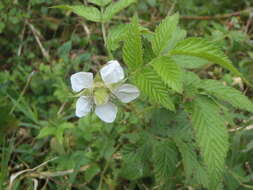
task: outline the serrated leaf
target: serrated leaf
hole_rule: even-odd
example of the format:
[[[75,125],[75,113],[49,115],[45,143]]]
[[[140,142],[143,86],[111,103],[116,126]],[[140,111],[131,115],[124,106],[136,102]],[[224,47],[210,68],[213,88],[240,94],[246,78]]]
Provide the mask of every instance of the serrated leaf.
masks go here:
[[[129,28],[129,24],[121,24],[116,26],[112,28],[111,28],[108,34],[107,41],[107,46],[110,50],[114,51],[120,47],[120,42],[124,41],[126,37],[128,34]],[[139,25],[139,30],[141,34],[147,32],[147,29]]]
[[[243,95],[240,91],[228,86],[226,86],[220,82],[219,81],[211,80],[203,80],[198,87],[204,89],[206,92],[216,97],[221,100],[229,103],[235,107],[241,109],[246,110],[253,113],[253,104],[247,97]]]
[[[168,51],[173,48],[181,41],[186,38],[187,32],[185,30],[181,29],[178,26],[175,31],[173,33],[171,39],[170,39],[167,47],[166,50],[168,50]]]
[[[170,57],[166,56],[162,56],[152,60],[150,64],[152,65],[154,69],[164,82],[170,87],[174,90],[180,93],[182,93],[183,87],[183,77],[182,79],[183,73],[181,69]]]
[[[184,68],[189,69],[193,69],[202,67],[208,64],[210,64],[210,62],[202,58],[196,57],[185,55],[175,55],[171,57],[177,64]]]
[[[201,82],[201,80],[198,75],[193,72],[187,71],[189,72],[184,72],[183,78],[184,86],[187,87],[191,86],[195,88],[198,88]]]
[[[191,72],[187,71],[189,72],[184,72],[183,79],[183,85],[185,97],[191,98],[195,97],[198,93],[199,92],[198,87],[200,85],[201,79],[193,72]]]
[[[197,143],[200,149],[201,155],[207,170],[210,181],[208,190],[216,190],[220,184],[223,177],[225,166],[225,160],[227,153],[229,145],[228,138],[228,132],[226,128],[224,120],[219,112],[219,107],[215,104],[209,99],[205,97],[200,96],[194,100],[191,104],[193,109],[192,114],[192,122],[195,133]]]
[[[102,7],[105,6],[111,2],[113,0],[88,0],[89,2]]]
[[[187,143],[180,139],[176,137],[174,137],[175,142],[181,154],[184,167],[185,174],[186,176],[186,180],[187,182],[195,185],[194,183],[200,184],[204,186],[202,187],[208,188],[209,183],[208,176],[204,168],[198,160],[194,145],[188,142]]]
[[[167,16],[157,27],[155,31],[155,33],[151,42],[154,53],[157,55],[164,53],[169,46],[170,40],[172,40],[173,33],[176,31],[178,22],[179,20],[179,15],[177,14],[175,14],[171,16]]]
[[[104,13],[103,16],[103,22],[108,22],[111,18],[112,20],[112,17],[133,3],[137,2],[135,1],[137,0],[120,0],[116,2],[111,4],[106,8]]]
[[[127,24],[122,24],[120,25],[119,25],[111,29],[108,34],[107,41],[107,48],[113,51],[114,51],[119,48],[120,45],[119,44],[122,40],[123,42],[128,33],[129,25]]]
[[[154,167],[154,171],[156,178],[156,179],[159,184],[163,184],[170,180],[169,178],[171,178],[176,168],[177,160],[177,156],[178,156],[175,145],[172,142],[168,141],[164,141],[160,142],[156,142],[154,146],[152,161],[153,160]]]
[[[133,82],[136,84],[141,91],[143,93],[148,97],[151,102],[159,104],[166,108],[171,110],[175,110],[175,106],[168,93],[168,90],[166,86],[160,78],[151,68],[148,67],[144,68],[135,74]]]
[[[128,31],[125,40],[123,50],[123,57],[124,63],[130,68],[128,69],[134,70],[139,67],[143,64],[143,51],[142,47],[141,34],[138,25],[138,19],[135,17],[132,22],[128,28]]]
[[[100,11],[95,7],[91,7],[80,5],[58,5],[60,6],[55,6],[52,8],[58,8],[67,10],[71,11],[80,16],[83,17],[88,20],[96,22],[101,22],[102,20],[102,16]]]
[[[171,56],[172,55],[183,55],[194,56],[205,59],[211,62],[218,64],[227,69],[238,75],[242,74],[233,66],[231,62],[225,54],[215,45],[213,43],[201,38],[189,38],[180,42],[179,42],[177,46],[169,52]]]
[[[140,178],[144,176],[147,171],[149,167],[147,166],[147,162],[149,158],[147,155],[150,155],[151,144],[145,140],[144,143],[141,142],[138,147],[137,147],[133,145],[125,145],[123,148],[123,164],[120,173],[121,176],[127,179],[131,180],[135,180]],[[137,135],[137,138],[140,138],[142,134],[141,133]]]

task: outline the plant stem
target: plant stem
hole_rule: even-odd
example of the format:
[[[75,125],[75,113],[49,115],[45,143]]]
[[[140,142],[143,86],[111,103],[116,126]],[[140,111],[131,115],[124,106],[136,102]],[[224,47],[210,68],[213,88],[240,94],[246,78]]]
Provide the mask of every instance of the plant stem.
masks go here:
[[[105,25],[105,22],[102,21],[101,24],[101,26],[103,38],[105,48],[107,51],[108,55],[110,59],[113,59],[113,56],[111,52],[108,48],[107,45],[107,37]],[[101,7],[102,16],[104,13],[104,7]]]
[[[105,23],[102,22],[101,24],[102,28],[102,31],[105,48],[107,45],[107,39],[105,27]]]

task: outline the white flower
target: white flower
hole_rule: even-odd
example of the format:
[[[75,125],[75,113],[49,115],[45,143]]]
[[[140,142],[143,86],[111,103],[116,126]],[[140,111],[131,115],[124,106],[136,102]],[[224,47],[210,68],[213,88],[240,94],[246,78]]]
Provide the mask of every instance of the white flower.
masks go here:
[[[118,61],[112,60],[107,63],[100,71],[98,75],[94,78],[92,73],[88,72],[79,72],[72,75],[70,79],[72,88],[74,92],[80,92],[79,95],[80,96],[76,103],[76,117],[83,117],[85,116],[95,108],[95,114],[102,120],[107,123],[110,123],[114,121],[116,117],[118,111],[116,105],[110,101],[113,97],[117,97],[120,101],[124,103],[128,103],[137,98],[140,93],[137,87],[133,85],[129,84],[122,84],[122,80],[124,79],[124,72]]]

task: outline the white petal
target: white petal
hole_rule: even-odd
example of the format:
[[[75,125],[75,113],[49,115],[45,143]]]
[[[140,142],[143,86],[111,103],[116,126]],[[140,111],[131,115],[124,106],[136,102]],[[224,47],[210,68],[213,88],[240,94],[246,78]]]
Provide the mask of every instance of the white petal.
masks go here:
[[[100,71],[101,76],[105,84],[109,84],[116,83],[124,79],[124,73],[123,68],[122,68],[117,60],[111,60],[113,61],[109,61]]]
[[[116,119],[117,111],[117,107],[112,103],[108,102],[108,103],[101,105],[96,106],[95,112],[98,117],[102,120],[107,123],[111,123]]]
[[[81,117],[83,117],[87,115],[91,110],[92,106],[92,102],[90,98],[86,96],[82,96],[77,100],[76,105],[76,116],[80,118]]]
[[[117,96],[120,100],[120,101],[124,103],[128,103],[135,99],[140,95],[140,91],[139,90],[136,86],[129,84],[124,84],[114,90],[113,92],[115,96]]]
[[[72,75],[71,75],[70,79],[71,81],[71,85],[74,92],[78,92],[84,89],[85,88],[91,88],[93,84],[93,74],[89,72],[79,72],[77,73],[76,73]]]

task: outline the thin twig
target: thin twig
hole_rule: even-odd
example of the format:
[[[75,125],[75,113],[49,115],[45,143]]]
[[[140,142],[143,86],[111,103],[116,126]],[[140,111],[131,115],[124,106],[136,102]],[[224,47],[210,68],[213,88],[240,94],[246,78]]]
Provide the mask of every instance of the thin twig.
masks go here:
[[[66,102],[64,102],[59,109],[57,113],[58,116],[60,116],[60,115],[64,109],[64,108],[66,104]]]
[[[36,179],[32,179],[34,183],[34,190],[37,190],[38,188],[38,180]]]
[[[239,127],[231,129],[229,129],[229,132],[235,132],[241,130],[245,130],[245,131],[249,130],[253,130],[253,125],[250,125],[246,127]]]
[[[174,11],[176,3],[176,1],[174,2],[173,3],[170,8],[167,15],[172,15],[172,14]]]
[[[21,55],[22,51],[23,44],[22,43],[24,39],[24,36],[26,28],[26,24],[25,23],[21,32],[20,37],[21,44],[19,46],[17,54],[19,57]]]
[[[32,24],[27,21],[26,24],[28,25],[32,32],[36,40],[36,41],[38,44],[43,55],[46,59],[48,62],[50,59],[50,57],[48,52],[44,47],[41,42],[40,39],[41,34],[40,33]]]
[[[90,37],[91,33],[89,28],[88,27],[85,23],[81,23],[82,26],[87,35],[87,38],[90,39]]]
[[[49,160],[45,162],[44,162],[41,164],[31,169],[28,169],[20,171],[11,175],[9,184],[8,189],[8,190],[12,190],[12,186],[15,180],[20,176],[25,173],[32,172],[46,165],[50,162],[54,161],[55,160],[59,158],[57,157],[54,158]]]
[[[20,56],[22,52],[23,46],[22,42],[23,42],[25,34],[26,29],[26,25],[27,19],[25,19],[23,28],[21,32],[20,37],[21,44],[19,46],[18,50],[17,55]],[[28,3],[27,12],[30,13],[31,9],[31,3],[30,2]]]
[[[247,8],[247,9],[231,13],[226,14],[222,14],[211,16],[183,16],[179,17],[182,19],[191,20],[211,20],[224,19],[229,18],[235,16],[241,16],[241,15],[249,13],[253,11],[253,8]]]
[[[75,172],[77,171],[73,169],[69,169],[69,170],[60,171],[52,172],[47,171],[45,172],[34,172],[26,175],[26,177],[40,178],[41,179],[53,177],[64,176]],[[78,172],[82,172],[88,170],[86,169],[90,168],[90,165],[85,165],[81,167],[78,171]]]

